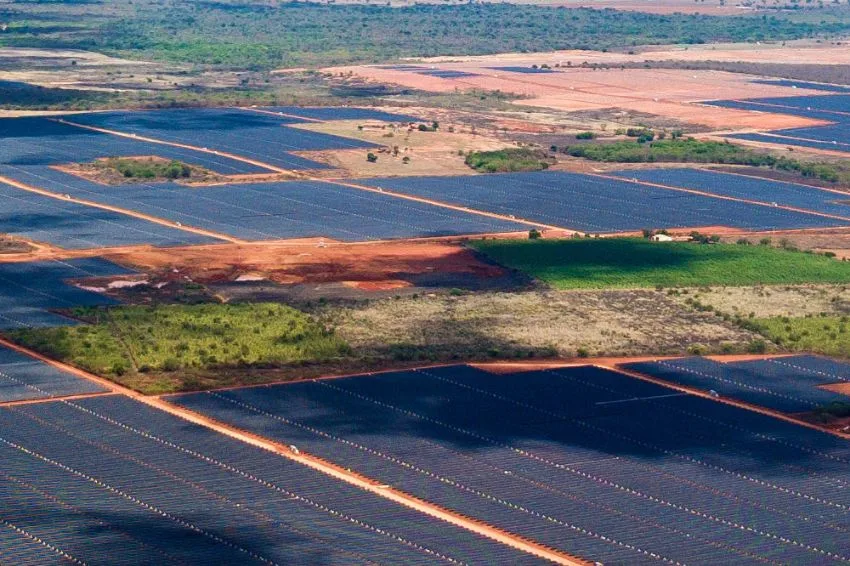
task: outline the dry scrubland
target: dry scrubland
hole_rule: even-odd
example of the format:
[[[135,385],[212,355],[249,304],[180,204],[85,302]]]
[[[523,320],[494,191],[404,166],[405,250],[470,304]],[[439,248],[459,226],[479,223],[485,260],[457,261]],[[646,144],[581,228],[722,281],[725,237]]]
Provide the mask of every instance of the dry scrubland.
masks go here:
[[[437,360],[490,357],[509,358],[533,356],[621,355],[680,353],[696,342],[718,351],[725,343],[743,344],[752,339],[752,334],[709,314],[699,313],[657,291],[588,291],[580,292],[533,291],[518,293],[451,294],[380,300],[348,308],[326,307],[319,314],[334,325],[337,335],[362,355],[392,358],[396,360]]]

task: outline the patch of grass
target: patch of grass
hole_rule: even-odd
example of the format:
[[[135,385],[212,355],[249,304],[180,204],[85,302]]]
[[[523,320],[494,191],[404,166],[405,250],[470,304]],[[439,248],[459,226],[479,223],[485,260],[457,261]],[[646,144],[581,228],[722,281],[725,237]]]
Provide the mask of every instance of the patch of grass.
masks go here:
[[[850,319],[846,316],[830,315],[794,317],[781,317],[759,318],[746,321],[747,327],[760,333],[785,349],[792,351],[814,352],[837,357],[850,357]]]
[[[466,156],[465,163],[478,172],[487,173],[529,171],[540,171],[548,168],[553,161],[545,152],[527,148],[510,148],[502,150],[471,152]]]
[[[30,329],[11,332],[10,337],[21,344],[63,361],[99,374],[116,377],[126,374],[231,367],[267,367],[327,360],[348,354],[348,348],[342,339],[303,312],[279,304],[257,303],[230,305],[221,304],[148,306],[123,306],[106,309],[79,308],[73,314],[91,324],[73,327]]]
[[[523,271],[558,288],[630,288],[723,285],[737,286],[761,284],[837,283],[850,282],[850,264],[818,255],[761,246],[744,246],[729,244],[700,244],[684,242],[656,243],[637,238],[604,238],[600,239],[537,240],[483,240],[472,243],[473,247],[502,265]]]

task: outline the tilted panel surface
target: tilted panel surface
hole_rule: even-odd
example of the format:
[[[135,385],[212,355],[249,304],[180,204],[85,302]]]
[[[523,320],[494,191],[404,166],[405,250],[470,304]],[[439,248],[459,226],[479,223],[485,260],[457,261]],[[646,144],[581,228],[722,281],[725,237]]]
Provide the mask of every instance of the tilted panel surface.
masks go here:
[[[539,560],[479,536],[395,504],[279,456],[184,421],[121,396],[0,408],[0,542],[0,562],[23,556],[27,563],[55,560],[56,550],[81,563],[108,564],[438,564],[539,564]],[[45,543],[39,547],[27,543],[32,539]]]
[[[645,228],[669,228],[715,226],[729,226],[748,229],[771,229],[837,226],[840,221],[792,211],[777,210],[770,207],[720,199],[634,183],[587,175],[559,172],[539,172],[456,177],[422,177],[367,179],[361,183],[408,194],[557,226],[591,232],[635,231]]]
[[[0,328],[13,329],[44,326],[74,325],[76,321],[49,311],[56,309],[117,304],[115,300],[100,294],[84,290],[69,284],[66,280],[73,279],[125,275],[131,272],[112,263],[98,259],[77,259],[73,260],[0,264]]]
[[[0,403],[15,401],[56,397],[107,391],[103,387],[95,383],[61,370],[46,363],[0,345]]]
[[[464,365],[175,396],[170,401],[261,435],[286,442],[398,488],[547,545],[605,564],[673,563],[692,564],[788,562],[793,564],[850,560],[850,547],[845,536],[850,524],[850,496],[835,486],[846,484],[850,452],[845,441],[750,412],[681,393],[606,370],[584,367],[496,376]]]

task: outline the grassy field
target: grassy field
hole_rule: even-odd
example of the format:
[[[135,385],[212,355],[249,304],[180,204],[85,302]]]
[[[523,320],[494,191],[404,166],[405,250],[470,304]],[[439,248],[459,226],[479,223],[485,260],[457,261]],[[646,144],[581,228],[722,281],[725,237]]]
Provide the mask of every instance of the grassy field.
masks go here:
[[[831,356],[850,358],[850,317],[843,315],[823,315],[821,316],[756,318],[748,321],[747,327],[760,333],[783,348],[792,351],[798,351],[819,353]]]
[[[822,256],[764,246],[721,244],[700,244],[685,242],[654,243],[640,238],[607,238],[530,241],[488,240],[473,242],[473,247],[502,265],[523,271],[559,289],[588,288],[613,288],[672,287],[723,285],[733,286],[767,284],[836,283],[850,282],[850,264]]]
[[[57,359],[96,373],[116,378],[137,373],[160,372],[227,367],[277,366],[329,360],[347,354],[348,348],[342,340],[304,313],[283,305],[258,303],[239,305],[206,304],[200,305],[124,306],[107,309],[82,308],[75,310],[74,315],[92,324],[63,328],[28,329],[9,333],[13,340]]]

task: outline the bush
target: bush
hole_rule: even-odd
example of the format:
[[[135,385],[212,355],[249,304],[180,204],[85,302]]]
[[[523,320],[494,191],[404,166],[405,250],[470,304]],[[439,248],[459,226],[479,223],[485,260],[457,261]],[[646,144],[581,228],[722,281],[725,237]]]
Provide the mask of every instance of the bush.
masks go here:
[[[529,239],[534,240],[542,238],[542,234],[539,230],[535,229],[531,229],[529,232],[529,236],[528,234]]]
[[[372,152],[368,152],[367,155],[367,161],[371,163],[373,163],[377,162],[378,158],[378,156]]]
[[[585,131],[577,134],[576,134],[575,138],[579,140],[591,140],[596,138],[596,134],[593,132],[589,131]]]
[[[540,171],[548,168],[553,159],[541,151],[528,148],[511,148],[502,150],[468,153],[465,160],[466,164],[477,171],[487,173],[527,171]]]

